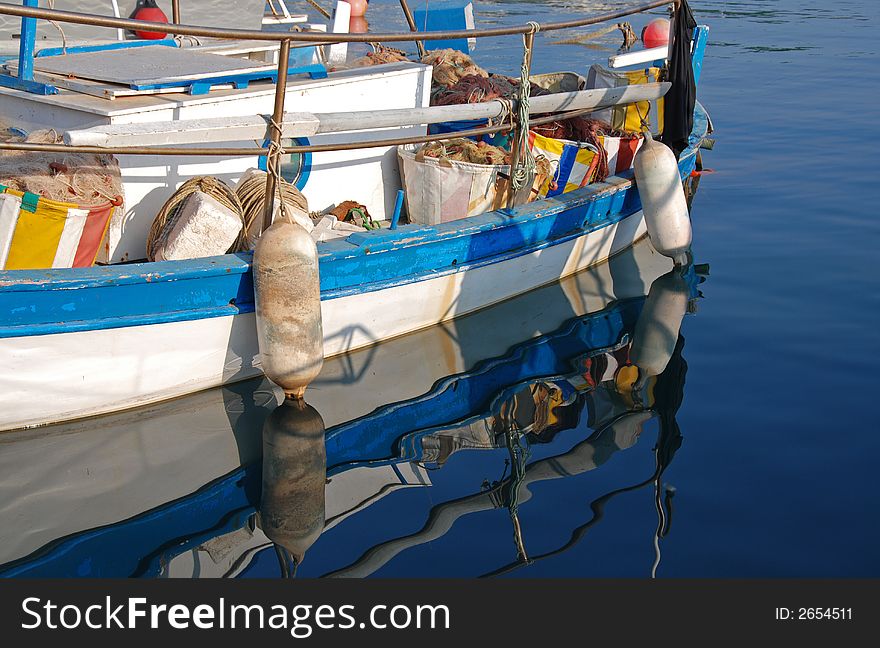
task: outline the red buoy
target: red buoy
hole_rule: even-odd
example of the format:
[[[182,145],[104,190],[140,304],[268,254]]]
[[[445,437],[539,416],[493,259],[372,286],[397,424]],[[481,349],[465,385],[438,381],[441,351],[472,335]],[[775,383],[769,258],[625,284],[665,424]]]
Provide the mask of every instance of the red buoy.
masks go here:
[[[349,29],[349,33],[367,33],[369,25],[367,20],[361,16],[352,16],[350,19]]]
[[[130,17],[131,19],[155,22],[168,23],[168,19],[164,12],[158,7],[155,0],[139,0]],[[135,30],[134,34],[141,39],[156,40],[164,38],[168,34],[161,32]]]
[[[363,17],[367,10],[368,0],[344,0],[350,5],[351,9],[350,17]]]
[[[668,45],[669,41],[670,27],[670,21],[664,18],[657,18],[646,25],[641,34],[641,40],[646,48],[653,48]]]

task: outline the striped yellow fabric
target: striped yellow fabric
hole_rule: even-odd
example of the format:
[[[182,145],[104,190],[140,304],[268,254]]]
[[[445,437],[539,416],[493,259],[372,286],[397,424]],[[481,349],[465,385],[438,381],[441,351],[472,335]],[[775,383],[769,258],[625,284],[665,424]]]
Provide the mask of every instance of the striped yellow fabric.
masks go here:
[[[630,132],[642,132],[648,130],[655,135],[661,135],[663,130],[664,108],[663,97],[655,102],[644,101],[613,108],[611,124],[614,129]],[[660,70],[656,66],[642,70],[623,72],[629,85],[636,85],[657,82],[660,77]]]
[[[117,202],[111,202],[88,209],[73,204],[49,200],[31,193],[25,193],[0,185],[0,269],[10,270],[56,268],[89,267],[93,264]]]
[[[47,200],[40,198],[37,203],[36,209],[32,212],[22,207],[11,243],[6,262],[6,270],[52,268],[54,260],[67,219],[67,215],[70,205]],[[7,188],[7,193],[23,197],[22,193]]]
[[[539,195],[550,197],[565,193],[587,185],[595,179],[597,152],[592,146],[586,143],[551,138],[529,131],[529,144],[534,156],[544,156],[549,160],[554,171],[553,176],[548,179],[539,190]]]

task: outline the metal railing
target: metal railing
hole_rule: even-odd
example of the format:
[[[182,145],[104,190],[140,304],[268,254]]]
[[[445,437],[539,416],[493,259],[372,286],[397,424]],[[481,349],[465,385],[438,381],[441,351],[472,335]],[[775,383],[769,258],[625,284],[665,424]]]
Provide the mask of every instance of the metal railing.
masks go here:
[[[370,33],[278,32],[204,27],[179,24],[180,16],[179,0],[172,0],[172,23],[162,23],[0,3],[0,15],[4,15],[118,29],[161,32],[166,34],[239,40],[272,41],[280,43],[273,112],[268,128],[268,146],[241,148],[189,148],[154,146],[136,147],[105,147],[73,145],[24,143],[0,143],[0,150],[91,153],[96,154],[138,155],[240,156],[265,155],[269,158],[267,168],[278,169],[281,154],[346,150],[430,142],[513,130],[515,143],[520,129],[586,113],[594,109],[576,110],[541,118],[530,119],[523,123],[511,116],[512,123],[432,135],[334,144],[315,144],[281,147],[281,124],[283,120],[290,48],[340,43],[415,42],[421,54],[424,50],[423,41],[494,37],[516,35],[524,35],[524,67],[527,75],[531,64],[531,47],[536,31],[549,32],[586,26],[610,21],[670,5],[677,8],[680,0],[656,0],[585,18],[561,22],[533,23],[517,26],[482,29],[417,32],[406,0],[400,0],[411,31],[404,33]],[[277,175],[268,172],[267,180],[264,228],[271,223]],[[512,151],[511,167],[515,166],[518,151]]]
[[[59,10],[41,9],[0,2],[0,14],[21,17],[27,17],[86,25],[144,31],[157,31],[171,34],[245,40],[282,41],[300,41],[313,44],[317,43],[326,44],[354,42],[398,42],[478,38],[525,34],[533,30],[530,25],[472,30],[460,30],[417,32],[418,38],[414,38],[414,32],[394,33],[351,33],[341,34],[298,32],[272,32],[252,30],[239,30],[134,20]],[[538,30],[546,32],[592,25],[617,19],[669,5],[678,5],[678,0],[655,0],[612,12],[575,20],[560,22],[538,23]]]

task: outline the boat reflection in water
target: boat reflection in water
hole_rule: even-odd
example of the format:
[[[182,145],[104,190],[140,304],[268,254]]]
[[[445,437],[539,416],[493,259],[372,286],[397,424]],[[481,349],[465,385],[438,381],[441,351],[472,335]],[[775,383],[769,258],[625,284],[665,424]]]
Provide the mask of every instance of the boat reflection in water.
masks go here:
[[[301,400],[287,398],[268,416],[263,429],[262,488],[259,513],[260,526],[267,538],[273,541],[283,576],[295,575],[296,566],[302,561],[306,551],[321,535],[325,522],[326,450],[324,441],[325,429],[323,420],[317,410]]]
[[[659,540],[667,533],[671,493],[660,480],[682,440],[675,417],[682,400],[686,364],[682,356],[681,321],[698,293],[694,267],[683,274],[643,242],[605,264],[472,315],[329,362],[306,395],[309,405],[284,400],[281,392],[264,380],[253,380],[147,408],[88,421],[0,435],[0,576],[136,576],[185,577],[295,575],[366,576],[379,572],[423,576],[403,554],[427,543],[462,542],[456,524],[471,513],[467,543],[475,552],[468,575],[504,574],[566,552],[601,519],[607,502],[618,494],[653,485],[656,516],[654,572],[659,561]],[[539,494],[543,483],[568,483],[606,463],[617,452],[635,446],[650,424],[658,429],[651,473],[567,508]],[[567,530],[564,544],[542,535],[540,552],[530,552],[524,510],[536,510]]]

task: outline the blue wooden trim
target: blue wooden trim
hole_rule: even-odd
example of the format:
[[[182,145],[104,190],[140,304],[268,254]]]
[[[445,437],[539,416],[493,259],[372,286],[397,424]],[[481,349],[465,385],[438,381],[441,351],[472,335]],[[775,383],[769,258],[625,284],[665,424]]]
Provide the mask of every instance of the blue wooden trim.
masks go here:
[[[135,90],[145,90],[184,87],[189,87],[189,94],[196,95],[208,94],[212,86],[231,83],[240,88],[246,88],[251,81],[268,80],[274,83],[277,79],[277,70],[266,70],[258,72],[220,75],[215,77],[187,80],[181,80],[147,84],[130,83],[130,87]],[[289,68],[288,74],[301,74],[308,73],[312,79],[327,78],[327,70],[323,64],[316,63],[302,66],[293,66]]]
[[[0,73],[0,86],[7,87],[35,94],[44,95],[57,94],[58,90],[55,86],[35,81],[24,80],[11,75]]]
[[[0,271],[0,338],[49,334],[153,324],[233,315],[254,311],[250,255],[226,255],[187,262],[183,268],[176,261],[71,270]]]
[[[157,40],[132,40],[122,41],[100,45],[86,45],[69,47],[65,49],[61,47],[45,48],[38,51],[35,55],[37,58],[62,55],[66,53],[71,54],[134,48],[152,46],[178,47],[176,41],[172,38],[166,38]]]
[[[435,226],[406,225],[396,228],[353,234],[346,239],[318,244],[322,301],[403,285],[488,265],[557,245],[613,223],[641,209],[638,192],[631,187],[621,188],[598,182],[562,196],[526,204],[508,212],[493,212]],[[74,269],[0,271],[0,338],[62,333],[194,320],[253,312],[254,303],[250,252],[195,260]],[[695,154],[708,125],[705,112],[698,104],[689,149],[680,157],[680,173],[686,178],[694,167]]]
[[[20,39],[17,77],[0,72],[0,86],[7,87],[35,94],[46,95],[55,94],[59,91],[54,86],[34,81],[34,57],[36,38],[37,19],[29,17],[22,17]],[[24,0],[23,5],[27,7],[38,8],[38,0]]]
[[[709,27],[706,25],[698,25],[694,30],[692,54],[692,63],[694,75],[695,85],[699,85],[699,81],[708,39]]]
[[[312,153],[308,151],[301,154],[300,171],[299,175],[295,181],[294,186],[301,191],[304,189],[309,179],[312,167]],[[300,146],[306,146],[311,143],[308,137],[298,137],[296,138],[291,138],[293,145]],[[258,168],[263,171],[267,171],[268,167],[268,160],[267,156],[258,156]],[[261,145],[263,148],[268,147],[270,143],[270,139],[264,139]]]

